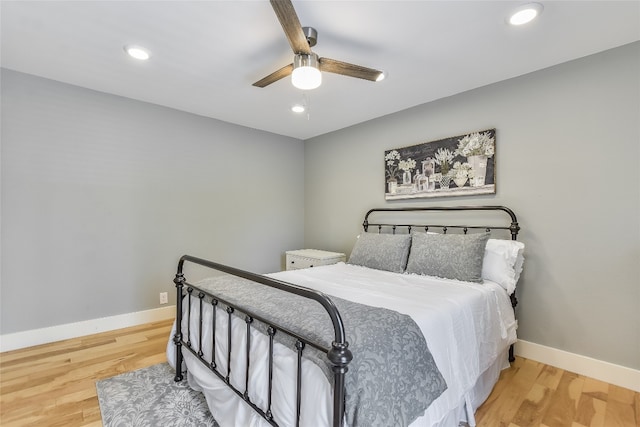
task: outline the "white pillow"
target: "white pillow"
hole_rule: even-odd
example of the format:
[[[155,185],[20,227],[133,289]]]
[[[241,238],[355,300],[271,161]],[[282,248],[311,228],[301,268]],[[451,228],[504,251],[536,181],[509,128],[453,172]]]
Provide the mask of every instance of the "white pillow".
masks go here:
[[[521,242],[511,240],[489,239],[486,244],[481,277],[497,283],[506,290],[509,295],[515,291],[516,285],[522,271],[524,259],[523,254],[525,245]]]

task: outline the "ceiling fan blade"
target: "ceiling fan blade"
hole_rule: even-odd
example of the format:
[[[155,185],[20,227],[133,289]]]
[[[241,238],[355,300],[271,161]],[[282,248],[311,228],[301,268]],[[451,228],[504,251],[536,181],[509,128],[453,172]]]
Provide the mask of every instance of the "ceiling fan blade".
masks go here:
[[[383,73],[382,71],[357,65],[327,58],[319,58],[319,67],[321,71],[339,74],[342,75],[359,78],[371,81],[377,81]]]
[[[302,53],[307,55],[311,54],[311,49],[302,28],[297,15],[291,1],[289,0],[270,0],[271,4],[280,22],[294,54]]]
[[[258,81],[252,84],[253,86],[260,87],[265,87],[283,78],[288,76],[292,73],[293,69],[293,64],[290,64],[274,72]]]

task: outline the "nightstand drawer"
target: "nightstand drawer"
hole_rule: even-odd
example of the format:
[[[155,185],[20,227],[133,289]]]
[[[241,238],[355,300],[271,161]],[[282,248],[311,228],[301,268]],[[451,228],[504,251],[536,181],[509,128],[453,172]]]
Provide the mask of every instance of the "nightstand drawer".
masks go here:
[[[292,270],[306,268],[310,268],[316,266],[330,265],[338,262],[345,261],[346,257],[343,253],[330,252],[311,249],[302,249],[304,250],[286,251],[286,270]]]

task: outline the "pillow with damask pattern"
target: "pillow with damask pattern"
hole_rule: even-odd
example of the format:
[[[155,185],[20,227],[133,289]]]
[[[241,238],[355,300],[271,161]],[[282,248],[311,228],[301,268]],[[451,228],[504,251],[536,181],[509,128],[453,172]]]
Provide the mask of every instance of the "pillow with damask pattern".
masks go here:
[[[411,242],[411,235],[407,234],[390,234],[364,233],[359,236],[349,257],[348,264],[363,266],[375,269],[401,273],[405,270]]]
[[[411,273],[471,282],[482,283],[482,269],[486,243],[489,238],[489,233],[465,234],[448,234],[414,233],[412,237],[411,249],[407,265],[406,272]]]

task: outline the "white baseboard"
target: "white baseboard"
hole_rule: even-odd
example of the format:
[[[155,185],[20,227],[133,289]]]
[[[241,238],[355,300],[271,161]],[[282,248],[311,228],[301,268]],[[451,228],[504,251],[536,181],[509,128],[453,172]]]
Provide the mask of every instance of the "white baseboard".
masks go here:
[[[515,346],[515,351],[516,355],[579,374],[632,390],[640,393],[640,370],[637,370],[584,356],[526,341],[518,340]]]
[[[26,331],[2,335],[0,337],[0,353],[22,348],[109,331],[143,324],[152,322],[175,318],[175,306],[167,306],[160,308],[79,322]],[[515,346],[515,353],[519,356],[530,359],[576,373],[640,392],[640,371],[630,368],[526,341],[520,339]]]
[[[176,307],[173,305],[143,311],[95,319],[14,333],[0,335],[0,352],[2,352],[84,336],[139,325],[152,322],[175,318],[175,311]]]

